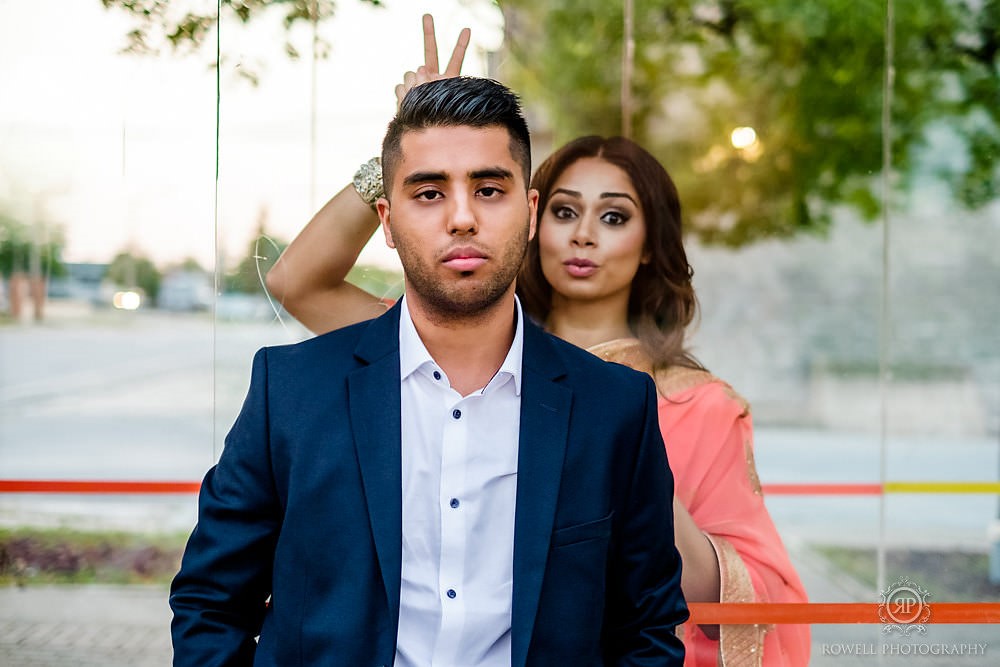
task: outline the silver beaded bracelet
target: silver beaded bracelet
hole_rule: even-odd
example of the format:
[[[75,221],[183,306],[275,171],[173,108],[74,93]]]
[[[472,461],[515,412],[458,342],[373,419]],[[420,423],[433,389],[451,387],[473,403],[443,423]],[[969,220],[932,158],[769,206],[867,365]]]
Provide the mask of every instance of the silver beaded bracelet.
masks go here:
[[[355,174],[353,180],[353,184],[360,197],[374,210],[377,200],[384,196],[381,161],[380,157],[374,157],[361,165]]]

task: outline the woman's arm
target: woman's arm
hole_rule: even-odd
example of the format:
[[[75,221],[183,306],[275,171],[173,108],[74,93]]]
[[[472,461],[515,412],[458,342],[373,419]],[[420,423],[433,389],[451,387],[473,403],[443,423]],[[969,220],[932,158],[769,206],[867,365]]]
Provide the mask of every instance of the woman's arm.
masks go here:
[[[718,558],[710,541],[696,524],[683,504],[675,497],[673,502],[674,514],[675,542],[683,561],[682,578],[682,588],[687,602],[719,602],[721,583]]]
[[[268,291],[285,309],[312,331],[318,334],[378,316],[385,311],[385,304],[377,297],[346,281],[346,277],[379,223],[377,215],[352,184],[347,186],[325,204],[285,250],[265,278]],[[428,81],[459,75],[470,37],[469,28],[462,29],[445,72],[439,72],[437,48],[433,20],[429,14],[423,17],[425,64],[413,72],[406,72],[403,83],[396,86],[395,91],[399,103],[410,88]]]
[[[362,249],[378,226],[378,216],[361,197],[352,185],[348,185],[324,205],[281,255],[266,277],[266,284],[270,293],[290,313],[313,332],[318,334],[378,316],[385,311],[385,306],[377,297],[346,281],[347,274],[354,265]]]

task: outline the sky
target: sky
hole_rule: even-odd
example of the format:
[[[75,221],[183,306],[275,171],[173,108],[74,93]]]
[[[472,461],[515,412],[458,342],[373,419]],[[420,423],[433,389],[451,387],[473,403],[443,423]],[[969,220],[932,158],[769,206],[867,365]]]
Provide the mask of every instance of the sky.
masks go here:
[[[261,18],[248,28],[223,23],[218,152],[216,148],[216,80],[213,45],[194,55],[131,56],[119,53],[132,22],[123,12],[105,10],[99,0],[66,0],[40,3],[33,0],[0,0],[0,205],[34,227],[41,238],[57,227],[66,235],[63,260],[105,262],[127,247],[163,266],[192,256],[207,268],[214,265],[216,236],[226,262],[233,265],[245,252],[263,215],[269,234],[290,241],[322,203],[349,182],[359,164],[378,153],[384,128],[395,110],[394,88],[405,72],[423,63],[421,14],[434,14],[442,62],[447,60],[460,28],[472,27],[472,43],[463,73],[485,74],[485,52],[500,48],[503,18],[489,0],[384,0],[385,8],[374,8],[355,0],[339,0],[335,17],[320,28],[330,47],[329,57],[317,64],[316,170],[311,169],[310,133],[311,59],[292,61],[283,54],[285,34],[279,13]],[[377,234],[362,255],[361,262],[396,267],[396,258]],[[261,79],[253,88],[235,73],[242,67],[252,68]],[[298,48],[308,54],[308,29],[291,35]],[[216,158],[219,172],[216,205]]]

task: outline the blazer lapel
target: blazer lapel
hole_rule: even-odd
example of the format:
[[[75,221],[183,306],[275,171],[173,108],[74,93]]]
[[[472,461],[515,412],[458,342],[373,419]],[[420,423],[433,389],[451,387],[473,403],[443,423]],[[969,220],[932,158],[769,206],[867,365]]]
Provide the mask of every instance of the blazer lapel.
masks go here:
[[[535,621],[553,526],[567,441],[572,394],[569,388],[554,381],[566,373],[546,334],[526,320],[524,330],[523,377],[522,389],[515,519],[512,608],[512,667],[524,667]]]
[[[392,625],[398,625],[401,569],[401,412],[398,332],[399,308],[398,304],[385,315],[373,321],[357,346],[355,356],[366,364],[348,375],[349,412],[377,556],[384,583]]]

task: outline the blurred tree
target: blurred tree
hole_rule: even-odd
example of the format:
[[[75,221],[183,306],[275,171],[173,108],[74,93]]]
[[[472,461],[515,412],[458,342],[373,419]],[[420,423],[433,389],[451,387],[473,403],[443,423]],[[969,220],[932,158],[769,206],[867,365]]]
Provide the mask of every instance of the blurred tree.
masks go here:
[[[205,272],[205,269],[203,268],[198,260],[192,257],[187,257],[182,261],[169,267],[172,270],[176,270],[194,272]]]
[[[251,294],[262,294],[266,292],[263,278],[273,265],[289,242],[271,236],[267,230],[268,214],[266,208],[262,208],[259,213],[256,232],[248,245],[246,253],[233,270],[224,276],[223,285],[224,291]]]
[[[135,20],[134,26],[126,35],[125,52],[143,55],[158,54],[165,46],[175,53],[189,54],[198,51],[217,25],[219,17],[215,3],[200,3],[205,11],[192,10],[189,3],[179,3],[168,0],[100,0],[105,8],[123,11]],[[320,22],[333,16],[336,8],[335,0],[220,0],[223,15],[245,25],[266,14],[274,15],[280,8],[287,37],[284,44],[284,52],[292,59],[300,58],[300,53],[290,37],[293,27]],[[251,68],[241,66],[237,71],[240,76],[255,84],[259,75]],[[329,47],[321,38],[317,38],[316,46],[319,57],[324,57]],[[358,0],[374,6],[383,6],[382,0]],[[180,9],[178,4],[187,4]]]
[[[686,211],[688,228],[706,242],[741,245],[764,237],[826,231],[834,206],[848,203],[869,220],[878,214],[881,188],[886,11],[883,0],[634,0],[633,138],[656,154],[675,177]],[[894,176],[905,189],[919,166],[917,156],[930,128],[947,128],[962,153],[938,169],[961,203],[976,208],[1000,196],[1000,0],[895,0],[891,141]],[[624,3],[601,0],[498,0],[506,20],[508,56],[501,67],[501,76],[542,112],[539,122],[550,128],[555,146],[581,134],[621,134],[620,102]]]
[[[30,273],[35,267],[44,277],[57,277],[65,275],[65,268],[61,260],[61,254],[64,242],[61,230],[56,229],[47,233],[47,240],[43,242],[36,242],[33,228],[6,211],[0,210],[0,275],[8,277],[16,273]]]
[[[151,301],[155,303],[159,291],[161,280],[161,273],[150,259],[137,254],[131,251],[123,251],[116,255],[110,264],[105,278],[118,286],[126,288],[140,288]]]
[[[401,271],[383,268],[371,265],[355,265],[348,273],[347,280],[362,289],[383,299],[396,300],[403,294],[404,278]]]

